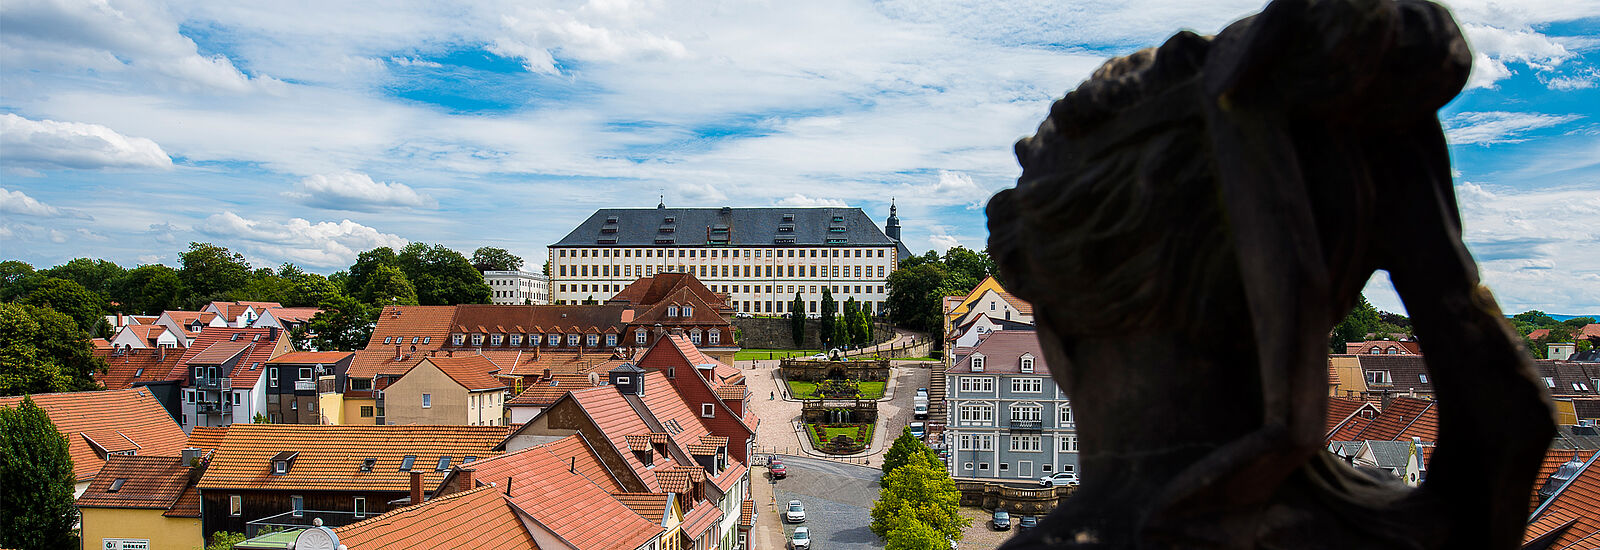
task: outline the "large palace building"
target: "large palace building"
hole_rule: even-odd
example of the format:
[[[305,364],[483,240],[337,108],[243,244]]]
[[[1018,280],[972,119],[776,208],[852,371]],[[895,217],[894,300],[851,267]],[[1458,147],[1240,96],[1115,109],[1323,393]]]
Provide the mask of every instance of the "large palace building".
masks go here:
[[[653,209],[604,209],[597,211],[559,242],[549,246],[551,299],[556,303],[579,303],[591,300],[603,303],[638,278],[665,272],[692,273],[714,292],[723,294],[736,312],[754,314],[788,314],[797,292],[806,303],[805,314],[818,314],[823,290],[828,288],[839,305],[853,297],[872,313],[881,312],[887,296],[886,278],[909,253],[899,239],[900,225],[892,205],[886,230],[882,230],[859,208],[830,207],[816,208],[778,207],[750,208],[670,208],[660,205]]]

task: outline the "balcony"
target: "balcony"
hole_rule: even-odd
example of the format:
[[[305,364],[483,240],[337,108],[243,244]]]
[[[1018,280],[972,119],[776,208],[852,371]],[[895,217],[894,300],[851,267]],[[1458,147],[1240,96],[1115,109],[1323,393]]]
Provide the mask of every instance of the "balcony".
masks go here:
[[[195,381],[196,388],[200,390],[232,390],[231,378],[196,378]]]
[[[1036,431],[1042,431],[1042,420],[1027,420],[1011,419],[1008,424],[1008,428],[1011,430]]]
[[[274,532],[306,529],[317,525],[316,520],[321,520],[320,526],[335,528],[355,523],[381,514],[370,512],[358,516],[352,512],[338,511],[304,510],[298,513],[290,511],[246,522],[245,535],[252,538]]]
[[[294,383],[294,390],[298,392],[302,391],[309,392],[314,392],[318,390],[317,381],[313,380],[296,380]]]
[[[216,414],[231,415],[232,411],[232,406],[215,402],[200,402],[196,405],[198,414]]]

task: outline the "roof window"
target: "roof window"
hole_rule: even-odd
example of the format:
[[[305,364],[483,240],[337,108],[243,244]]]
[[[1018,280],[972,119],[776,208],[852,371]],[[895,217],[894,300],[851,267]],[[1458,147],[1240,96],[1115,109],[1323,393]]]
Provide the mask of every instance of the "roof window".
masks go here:
[[[365,458],[362,463],[360,467],[360,472],[372,472],[378,459],[374,458]]]
[[[844,221],[844,217],[841,215],[833,215],[831,221],[834,223],[841,223]]]
[[[111,493],[119,492],[120,490],[126,482],[128,478],[115,478],[106,492]]]
[[[617,216],[608,216],[605,220],[605,224],[616,224],[619,220]]]
[[[782,222],[794,222],[794,215],[791,213],[786,213],[782,215]]]
[[[443,471],[447,470],[452,459],[450,455],[440,456],[436,466],[436,471]]]
[[[466,455],[462,462],[463,465],[471,463],[477,460],[477,457],[472,455]]]
[[[662,223],[667,224],[671,224],[675,223],[675,217],[673,216],[665,216]]]
[[[410,471],[414,464],[416,457],[415,455],[405,455],[399,468],[399,471]]]
[[[237,333],[231,334],[230,341],[237,341],[240,335]]]

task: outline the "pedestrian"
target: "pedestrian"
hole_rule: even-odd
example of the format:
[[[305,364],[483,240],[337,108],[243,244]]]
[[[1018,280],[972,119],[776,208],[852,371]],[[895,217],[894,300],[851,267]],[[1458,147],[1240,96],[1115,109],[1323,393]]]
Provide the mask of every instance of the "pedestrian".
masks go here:
[[[775,391],[769,393],[769,400],[775,400]]]

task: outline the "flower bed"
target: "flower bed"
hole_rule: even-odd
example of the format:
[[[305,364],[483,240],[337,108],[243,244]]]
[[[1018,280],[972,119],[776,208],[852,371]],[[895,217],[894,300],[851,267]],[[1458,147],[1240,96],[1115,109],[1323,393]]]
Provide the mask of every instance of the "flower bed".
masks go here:
[[[806,429],[814,448],[822,452],[832,454],[852,454],[864,451],[870,442],[873,428],[873,424],[807,424]]]

